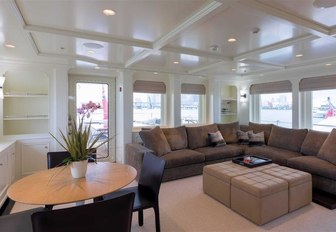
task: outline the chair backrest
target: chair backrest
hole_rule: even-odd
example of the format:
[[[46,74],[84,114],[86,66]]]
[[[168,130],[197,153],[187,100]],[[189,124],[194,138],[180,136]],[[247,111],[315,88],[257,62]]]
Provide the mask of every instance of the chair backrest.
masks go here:
[[[127,232],[131,231],[131,226],[133,206],[135,193],[130,193],[118,197],[103,201],[96,202],[84,205],[61,209],[34,213],[31,217],[34,232],[72,232],[76,231],[85,232]]]
[[[63,160],[70,156],[69,152],[65,151],[58,151],[56,152],[48,152],[47,155],[47,165],[48,169],[64,165],[66,165],[62,163]],[[94,162],[93,158],[94,160],[96,157],[96,155],[94,154],[92,155],[93,159],[89,159],[88,162]]]
[[[139,190],[144,191],[151,194],[154,199],[152,200],[157,200],[158,198],[160,188],[163,176],[165,164],[165,161],[161,158],[152,154],[153,153],[147,152],[144,155],[139,180]]]

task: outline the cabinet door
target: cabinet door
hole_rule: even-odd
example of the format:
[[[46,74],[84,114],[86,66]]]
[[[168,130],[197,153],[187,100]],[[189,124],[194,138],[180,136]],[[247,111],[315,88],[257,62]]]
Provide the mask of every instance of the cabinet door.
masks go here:
[[[47,153],[49,150],[49,143],[22,143],[21,146],[21,157],[22,157],[21,161],[22,175],[28,175],[41,170],[47,169]]]
[[[15,163],[15,147],[16,146],[12,145],[7,149],[8,159],[8,166],[9,170],[8,173],[9,182],[10,184],[14,182],[16,178]]]
[[[0,208],[4,202],[6,198],[6,191],[8,186],[8,158],[7,153],[3,151],[3,152],[0,153]]]

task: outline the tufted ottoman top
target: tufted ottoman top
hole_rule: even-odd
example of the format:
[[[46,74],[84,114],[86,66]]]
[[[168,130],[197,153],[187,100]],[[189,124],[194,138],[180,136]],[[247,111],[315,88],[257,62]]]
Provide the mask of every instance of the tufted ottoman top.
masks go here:
[[[290,168],[282,166],[277,166],[279,167],[268,168],[270,169],[263,170],[263,172],[282,179],[286,180],[289,184],[290,188],[291,187],[310,181],[311,181],[311,174],[309,173]]]

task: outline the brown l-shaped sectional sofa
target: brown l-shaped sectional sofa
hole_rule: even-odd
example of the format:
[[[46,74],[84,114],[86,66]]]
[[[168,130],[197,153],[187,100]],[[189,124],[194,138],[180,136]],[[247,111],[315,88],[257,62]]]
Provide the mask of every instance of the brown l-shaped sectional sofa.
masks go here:
[[[285,166],[312,173],[313,188],[325,191],[336,195],[336,128],[329,133],[305,129],[290,129],[281,127],[271,124],[259,124],[250,122],[249,125],[241,125],[237,122],[225,124],[212,124],[203,126],[191,127],[162,128],[156,127],[151,130],[144,130],[139,132],[144,143],[134,143],[126,145],[125,162],[130,165],[136,168],[139,174],[144,152],[151,152],[162,157],[166,163],[163,181],[167,181],[201,174],[205,165],[231,160],[234,157],[245,155],[257,155],[272,159],[274,163]],[[265,145],[256,146],[252,146],[240,143],[240,138],[241,131],[248,132],[264,136]],[[219,146],[213,146],[209,140],[209,133],[215,133],[219,130],[227,145]]]

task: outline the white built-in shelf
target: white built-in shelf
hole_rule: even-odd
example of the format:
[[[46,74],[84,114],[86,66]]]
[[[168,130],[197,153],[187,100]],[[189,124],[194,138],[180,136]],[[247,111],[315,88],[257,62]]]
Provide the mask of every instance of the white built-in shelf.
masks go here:
[[[233,112],[229,112],[227,113],[220,113],[223,115],[228,115],[226,116],[232,115],[236,115],[238,114]]]
[[[25,98],[30,97],[34,98],[35,97],[48,97],[48,94],[44,93],[30,93],[14,92],[6,92],[4,95],[4,97],[21,97]]]
[[[229,98],[225,98],[227,99],[222,99],[222,101],[237,101],[237,99]]]
[[[6,121],[21,120],[39,120],[48,119],[48,115],[29,115],[25,116],[4,116],[4,120]]]

